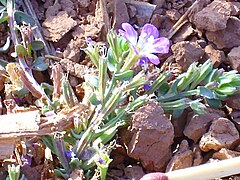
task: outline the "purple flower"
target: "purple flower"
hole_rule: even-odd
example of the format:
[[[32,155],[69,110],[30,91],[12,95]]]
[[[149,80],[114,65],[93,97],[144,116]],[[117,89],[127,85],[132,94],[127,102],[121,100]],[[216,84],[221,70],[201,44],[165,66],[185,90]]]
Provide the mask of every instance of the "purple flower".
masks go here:
[[[21,158],[23,165],[24,166],[30,166],[32,162],[32,158],[30,156],[26,155],[27,156],[22,156]]]
[[[150,90],[151,89],[151,85],[149,84],[145,84],[143,87],[145,91]]]
[[[76,158],[76,154],[74,152],[70,151],[66,151],[65,154],[68,158]]]
[[[145,24],[142,29],[141,33],[139,37],[137,33],[132,26],[128,23],[123,23],[122,26],[123,30],[119,30],[119,32],[130,44],[134,50],[136,54],[140,55],[140,56],[148,58],[152,63],[156,65],[160,63],[159,58],[155,55],[154,54],[156,53],[165,54],[169,52],[170,43],[168,39],[164,37],[159,37],[159,32],[155,26],[150,24]],[[140,62],[138,63],[141,63],[141,59]]]
[[[104,164],[105,160],[104,162],[104,158],[103,160],[100,156],[98,160],[98,161],[100,164]]]

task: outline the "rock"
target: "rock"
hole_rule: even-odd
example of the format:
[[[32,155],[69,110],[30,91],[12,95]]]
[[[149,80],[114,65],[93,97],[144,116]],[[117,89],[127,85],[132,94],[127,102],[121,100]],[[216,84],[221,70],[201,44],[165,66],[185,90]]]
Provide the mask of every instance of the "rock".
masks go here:
[[[55,3],[51,6],[48,7],[45,13],[46,18],[48,18],[52,16],[56,16],[59,12],[61,8],[61,6],[57,0],[56,3]]]
[[[172,116],[170,114],[170,117],[172,117],[171,120],[172,123],[174,128],[174,132],[175,138],[178,137],[182,137],[183,135],[183,131],[185,127],[187,120],[188,111],[187,110],[183,110],[185,111],[180,115],[182,116],[175,118]]]
[[[202,151],[207,152],[211,150],[215,150],[217,151],[221,149],[222,148],[230,148],[239,138],[239,132],[231,121],[225,118],[218,118],[213,121],[208,132],[203,135],[199,143],[199,146]]]
[[[197,13],[196,14],[193,21],[197,28],[213,32],[225,29],[226,27],[227,22],[230,16],[232,8],[231,4],[225,1],[215,0],[210,4]]]
[[[212,45],[207,45],[205,48],[205,53],[206,53],[208,58],[211,59],[214,65],[214,67],[218,67],[221,63],[225,61],[226,58],[224,53],[223,51],[214,49]]]
[[[114,16],[115,21],[115,25],[114,28],[116,29],[120,29],[122,24],[122,23],[129,22],[130,18],[129,17],[127,6],[125,2],[126,1],[119,0],[115,0],[113,4],[115,6],[113,7],[114,13],[113,11],[115,18]]]
[[[173,45],[172,46],[171,48],[175,58],[176,62],[181,66],[184,71],[186,71],[191,64],[195,61],[201,60],[199,59],[204,55],[204,51],[203,50],[197,43],[186,41],[181,41],[183,42],[179,42]]]
[[[207,130],[210,125],[211,121],[213,121],[213,120],[224,116],[224,114],[223,112],[219,110],[215,110],[210,108],[208,108],[206,113],[202,115],[195,114],[194,112],[190,112],[188,115],[187,120],[188,121],[183,132],[185,136],[186,136],[196,142],[200,139],[203,134],[207,132]]]
[[[227,106],[234,109],[240,110],[240,93],[235,93],[237,94],[234,94],[228,97],[226,101]]]
[[[225,48],[230,49],[237,46],[240,46],[240,21],[238,18],[234,17],[230,17],[227,23],[227,25],[226,29],[214,32],[207,31],[206,34],[207,39],[212,42],[216,45],[218,49],[223,49]]]
[[[167,9],[166,14],[170,19],[171,21],[176,22],[179,18],[180,20],[181,15],[177,10],[171,9],[172,10],[168,10]]]
[[[127,7],[128,9],[128,13],[130,18],[134,18],[136,16],[137,12],[137,11],[136,7],[132,5],[128,5]]]
[[[174,43],[182,41],[185,41],[189,36],[193,35],[195,31],[190,23],[187,23],[183,25],[179,30],[173,37],[172,39]]]
[[[84,74],[85,76],[87,72],[93,72],[96,70],[86,67],[88,66],[82,65],[81,65],[72,61],[68,59],[62,59],[61,58],[60,63],[64,71],[66,71],[70,73],[70,75],[72,75],[81,79],[84,79]]]
[[[165,2],[165,0],[153,0],[152,3],[152,4],[157,5],[157,8],[162,8]]]
[[[161,27],[161,24],[164,18],[164,16],[159,14],[153,14],[153,15],[150,22],[152,24],[158,29]]]
[[[68,32],[75,26],[77,25],[77,22],[70,17],[68,15],[66,11],[61,11],[55,16],[51,16],[46,19],[43,23],[43,33],[46,39],[50,41],[56,42],[58,41]]]
[[[173,171],[179,169],[185,169],[183,168],[191,167],[193,163],[193,152],[189,148],[188,142],[185,140],[183,140],[180,145],[179,149],[168,164],[166,170],[166,172]]]
[[[228,159],[240,156],[240,152],[234,151],[224,148],[221,149],[217,152],[214,153],[212,157],[212,158],[221,160]]]
[[[143,15],[138,15],[137,13],[136,18],[137,24],[141,27],[145,25],[147,22],[148,24],[148,17]]]
[[[200,149],[198,145],[194,144],[193,151],[193,166],[197,166],[203,163],[203,159],[202,152]]]
[[[132,118],[131,124],[126,131],[122,137],[126,146],[128,155],[132,158],[141,162],[144,168],[148,170],[163,171],[171,157],[171,144],[173,143],[174,133],[173,127],[169,119],[165,116],[163,111],[160,105],[156,101],[152,100],[142,107],[137,110],[134,114]]]
[[[237,71],[240,72],[240,46],[233,48],[229,53],[227,56],[228,59],[232,68],[235,70],[239,70]]]
[[[68,44],[66,48],[63,53],[63,57],[69,59],[70,59],[75,62],[79,63],[80,61],[80,48],[83,48],[85,44],[85,40],[84,40],[80,38],[75,39],[77,40],[72,39]]]
[[[76,10],[75,12],[75,7],[74,2],[75,4],[74,0],[59,0],[59,2],[61,5],[61,7],[62,11],[66,11],[70,17],[75,17],[77,14]]]
[[[85,8],[86,8],[90,5],[91,1],[89,0],[82,0],[78,1],[80,7]]]
[[[234,123],[239,132],[240,132],[240,110],[232,110],[231,114],[230,112],[231,119],[232,117],[232,120]],[[238,151],[240,151],[239,149]]]
[[[141,178],[141,177],[145,175],[145,173],[143,171],[142,167],[138,166],[132,166],[131,165],[127,166],[124,170],[125,174],[126,177],[127,175],[127,179],[136,179],[136,180]]]
[[[240,2],[231,2],[232,6],[232,11],[231,15],[235,16],[239,16],[240,14]]]

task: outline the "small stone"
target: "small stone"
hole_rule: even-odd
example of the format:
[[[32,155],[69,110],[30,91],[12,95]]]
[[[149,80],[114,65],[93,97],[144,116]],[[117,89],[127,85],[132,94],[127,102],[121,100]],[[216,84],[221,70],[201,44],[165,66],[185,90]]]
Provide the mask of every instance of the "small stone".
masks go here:
[[[129,4],[127,7],[128,7],[128,9],[129,17],[132,18],[136,16],[137,12],[137,10],[135,6]]]
[[[141,27],[145,25],[147,22],[148,24],[148,17],[146,16],[139,15],[137,14],[136,16],[137,24]]]
[[[152,24],[158,29],[161,27],[162,22],[164,18],[164,16],[159,14],[153,14],[153,15],[150,22]]]
[[[202,115],[195,114],[194,112],[190,112],[188,115],[187,120],[188,121],[186,126],[185,127],[184,131],[184,135],[196,142],[200,139],[203,134],[206,133],[209,126],[211,122],[212,121],[217,118],[224,117],[224,113],[222,111],[213,109],[212,108],[208,108],[206,113]]]
[[[66,33],[70,31],[73,27],[77,25],[77,22],[70,17],[68,15],[66,11],[61,11],[55,16],[51,16],[46,19],[43,23],[43,33],[46,39],[50,41],[56,42],[60,40]]]
[[[185,41],[189,36],[193,35],[195,31],[190,23],[187,23],[181,27],[173,37],[172,39],[174,43],[182,41]]]
[[[166,170],[166,172],[173,171],[179,169],[183,169],[189,167],[191,167],[193,162],[193,152],[189,148],[188,142],[185,140],[183,140],[180,145],[179,149],[168,164]]]
[[[240,152],[234,151],[224,148],[221,149],[217,152],[213,154],[212,158],[221,160],[228,159],[240,156]]]
[[[218,67],[221,63],[225,61],[226,58],[224,53],[223,51],[214,49],[212,45],[207,45],[205,48],[205,52],[207,55],[209,59],[211,59],[214,65],[214,67]]]
[[[227,56],[228,59],[232,68],[235,70],[239,70],[237,71],[240,72],[240,46],[233,48],[229,53]]]
[[[128,179],[136,179],[136,180],[141,178],[141,177],[145,175],[145,173],[143,171],[142,167],[136,165],[134,166],[128,165],[130,166],[128,166],[124,169],[125,175],[125,177],[126,175]]]
[[[73,9],[75,9],[74,5],[74,1],[72,0],[61,0],[59,1],[61,5],[61,8],[62,10],[67,12],[70,17],[75,17],[77,14],[75,10]]]
[[[202,29],[213,32],[225,29],[229,18],[231,13],[231,4],[223,1],[215,0],[210,4],[197,13],[194,17],[194,24],[198,27],[196,28]]]
[[[191,64],[196,61],[200,60],[204,53],[203,49],[196,43],[188,41],[181,41],[183,42],[179,42],[173,45],[172,46],[171,48],[175,58],[176,62],[181,66],[184,71],[186,71]]]
[[[227,106],[234,109],[239,110],[240,110],[240,93],[235,93],[237,94],[234,94],[228,97],[226,101]]]
[[[113,8],[116,22],[115,23],[115,27],[116,29],[120,29],[122,24],[122,23],[129,22],[130,18],[129,19],[128,9],[126,5],[125,1],[120,0],[116,0],[114,4],[113,2],[114,7]]]
[[[166,14],[171,20],[171,21],[176,22],[179,18],[180,20],[181,15],[177,10],[171,9],[173,10],[168,10],[167,9]]]
[[[157,101],[152,100],[145,105],[137,110],[132,117],[131,125],[130,125],[122,138],[127,148],[127,152],[130,157],[141,162],[144,168],[148,170],[163,171],[171,157],[171,144],[173,143],[174,133],[173,127],[170,121],[164,114],[163,110]]]
[[[203,163],[203,159],[202,152],[199,147],[199,146],[195,144],[193,148],[193,166],[197,166]]]
[[[207,39],[212,42],[216,45],[218,49],[222,49],[227,48],[225,49],[230,49],[234,47],[240,46],[240,35],[239,37],[240,31],[240,22],[239,18],[231,16],[227,22],[227,26],[226,29],[213,32],[207,31],[206,34]]]
[[[90,5],[91,1],[89,0],[79,0],[78,2],[80,7],[85,8],[86,8]]]
[[[165,0],[153,0],[152,3],[152,4],[157,5],[157,8],[162,8],[165,2]]]
[[[202,151],[207,152],[211,150],[215,150],[217,151],[221,149],[222,148],[230,148],[238,139],[239,141],[239,132],[231,121],[225,118],[218,118],[213,121],[208,132],[202,136],[202,137],[199,143],[199,146]]]

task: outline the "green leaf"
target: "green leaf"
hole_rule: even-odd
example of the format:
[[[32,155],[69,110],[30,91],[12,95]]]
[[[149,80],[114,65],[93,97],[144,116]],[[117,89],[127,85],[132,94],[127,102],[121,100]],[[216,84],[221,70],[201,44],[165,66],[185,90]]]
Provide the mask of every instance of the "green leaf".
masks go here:
[[[125,81],[123,80],[128,80],[133,77],[134,72],[132,71],[134,70],[128,70],[126,71],[125,71],[121,73],[115,74],[115,78],[118,80]]]
[[[96,94],[94,92],[89,99],[89,102],[93,105],[99,105],[101,103],[97,98]]]
[[[27,14],[21,11],[16,11],[18,10],[14,11],[14,18],[18,25],[19,24],[27,24],[27,25],[29,24],[33,27],[35,24],[35,22],[33,18]]]
[[[226,86],[216,89],[216,93],[217,92],[221,94],[227,95],[231,95],[235,93],[237,91],[236,87],[228,86],[226,84]]]
[[[0,16],[0,23],[2,23],[8,20],[8,15],[6,11],[3,11]]]
[[[0,6],[0,13],[1,13],[5,10],[7,9],[3,6]]]
[[[47,147],[55,154],[56,154],[56,150],[53,143],[54,140],[52,136],[46,135],[47,136],[42,136],[42,140]]]
[[[41,56],[38,56],[40,57],[36,57],[38,58],[33,62],[32,67],[33,70],[42,71],[43,71],[47,70],[48,66],[49,65],[45,63],[45,58]]]
[[[63,177],[64,179],[68,179],[69,177],[69,175],[63,170],[65,169],[54,169],[54,174],[58,177]]]
[[[8,63],[8,62],[2,59],[0,59],[0,66],[4,67],[5,68]],[[1,69],[1,68],[0,67],[0,69]]]
[[[88,80],[89,85],[92,87],[98,88],[98,83],[99,85],[98,81],[98,78],[95,76],[90,76]]]
[[[203,86],[199,86],[198,89],[200,90],[200,94],[198,95],[205,97],[209,99],[213,99],[214,97],[214,96],[213,92],[209,89]]]
[[[53,86],[47,83],[41,83],[41,86],[46,93],[46,94],[51,95],[52,95],[54,88]]]
[[[197,101],[192,101],[190,104],[190,106],[193,110],[195,112],[198,114],[204,114],[206,111],[206,106],[200,102],[196,100]]]
[[[6,6],[7,2],[7,0],[0,0],[0,3],[5,6]]]
[[[24,46],[20,44],[18,44],[15,46],[15,50],[18,56],[19,57],[23,58],[27,53],[27,52]]]
[[[72,170],[79,169],[81,164],[80,160],[77,158],[72,158],[69,164],[70,165],[70,169]]]
[[[211,99],[206,98],[207,104],[212,107],[217,108],[221,108],[222,106],[221,100]]]
[[[44,47],[44,43],[42,41],[38,40],[34,40],[31,44],[32,50],[35,51],[42,50]]]
[[[107,63],[108,69],[112,72],[114,72],[116,69],[116,63],[117,63],[115,59],[111,48],[109,48],[107,54]]]

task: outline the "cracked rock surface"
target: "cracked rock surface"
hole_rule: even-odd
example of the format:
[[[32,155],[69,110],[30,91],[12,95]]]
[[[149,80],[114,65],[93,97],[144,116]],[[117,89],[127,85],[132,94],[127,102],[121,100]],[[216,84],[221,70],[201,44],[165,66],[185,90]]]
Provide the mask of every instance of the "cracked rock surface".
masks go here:
[[[161,107],[156,101],[151,101],[144,106],[138,109],[134,115],[133,114],[131,125],[128,129],[124,136],[125,140],[125,144],[127,147],[127,152],[130,157],[141,162],[144,168],[149,170],[162,171],[166,166],[166,165],[172,156],[171,153],[171,147],[170,147],[173,142],[174,134],[173,126],[168,118],[165,116]]]
[[[231,147],[239,138],[239,132],[231,121],[225,118],[219,118],[215,120],[214,120],[211,125],[209,131],[205,134],[203,135],[200,141],[199,146],[200,147],[202,151],[206,152],[212,150],[219,150],[222,148],[231,148]]]

